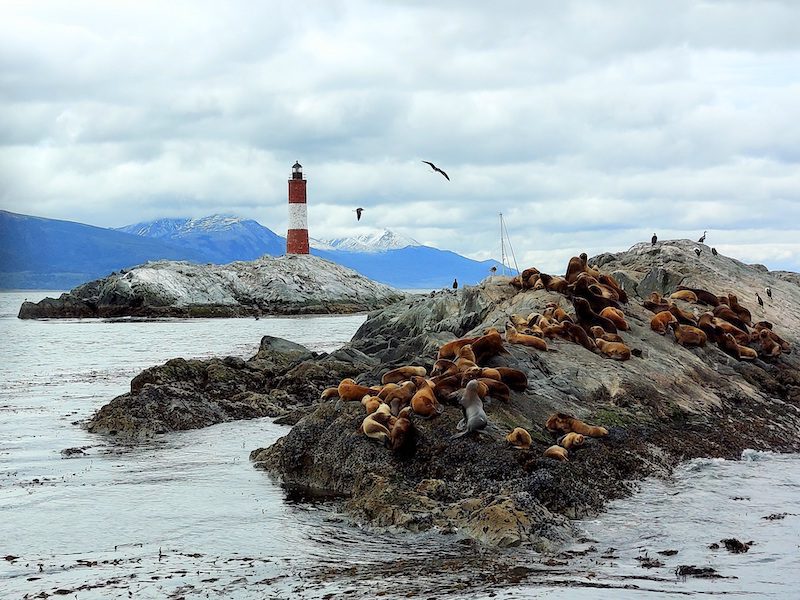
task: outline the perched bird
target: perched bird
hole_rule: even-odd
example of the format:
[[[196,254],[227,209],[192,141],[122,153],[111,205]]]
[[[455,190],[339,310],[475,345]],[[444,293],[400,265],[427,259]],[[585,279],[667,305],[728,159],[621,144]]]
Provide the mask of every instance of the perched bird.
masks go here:
[[[495,272],[496,274],[497,268],[496,266],[492,266],[490,269],[490,271],[494,276]]]
[[[430,165],[433,170],[440,173],[441,174],[449,181],[450,181],[450,179],[446,172],[435,166],[432,162],[428,161],[420,161],[426,164]]]
[[[701,249],[699,248],[695,248],[694,250],[695,254],[699,257],[701,254]]]
[[[361,216],[364,209],[359,207],[354,210],[357,214],[357,221],[360,221]]]
[[[717,250],[713,247],[712,247],[711,251],[714,256],[717,256],[718,254]]]
[[[452,287],[455,291],[458,287],[458,284],[457,279],[454,279],[452,286]]]
[[[770,287],[766,287],[765,290],[769,298],[772,299],[772,291]]]
[[[651,239],[651,243],[653,246],[656,245],[657,241],[657,237],[655,233],[654,233]]]
[[[698,240],[698,242],[702,243],[705,241],[706,237],[707,230],[706,232],[705,230],[703,234]]]
[[[758,292],[756,292],[756,295],[759,306],[763,309],[764,305],[763,300],[760,296]]]

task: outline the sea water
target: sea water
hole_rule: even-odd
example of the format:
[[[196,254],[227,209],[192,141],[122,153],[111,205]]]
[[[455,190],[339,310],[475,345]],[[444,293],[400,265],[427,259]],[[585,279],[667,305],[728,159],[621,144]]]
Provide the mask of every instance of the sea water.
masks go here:
[[[741,461],[695,460],[679,467],[672,479],[643,481],[639,494],[613,503],[596,519],[577,523],[585,540],[556,562],[525,549],[487,550],[468,545],[456,535],[375,533],[350,522],[335,503],[294,503],[274,480],[252,467],[247,458],[252,449],[269,445],[289,430],[265,418],[164,435],[148,442],[128,446],[85,431],[80,424],[103,404],[129,389],[130,379],[143,369],[176,357],[253,356],[263,335],[284,337],[319,351],[331,351],[349,340],[365,316],[137,321],[69,320],[22,321],[16,318],[20,303],[54,293],[0,293],[0,598],[28,598],[43,594],[76,598],[277,598],[388,597],[515,598],[564,596],[583,598],[707,596],[800,598],[800,457],[747,451]],[[682,563],[715,568],[721,579],[678,578],[673,571]],[[734,554],[707,546],[729,537],[755,542],[746,554]],[[657,557],[663,565],[645,569],[640,558]],[[83,453],[67,459],[60,451],[79,447]],[[665,550],[679,550],[672,557],[656,554]]]

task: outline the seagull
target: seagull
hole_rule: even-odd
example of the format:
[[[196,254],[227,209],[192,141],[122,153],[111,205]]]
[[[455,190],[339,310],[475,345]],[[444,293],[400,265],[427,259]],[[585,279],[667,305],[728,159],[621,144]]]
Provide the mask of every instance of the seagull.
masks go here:
[[[758,292],[756,292],[756,295],[759,306],[763,309],[764,305],[763,300],[760,296]]]
[[[695,254],[699,257],[701,254],[701,249],[699,248],[695,248],[694,250]]]
[[[713,247],[712,247],[711,251],[714,256],[717,256],[718,254],[717,250]]]
[[[657,237],[655,233],[654,233],[651,239],[651,243],[653,246],[656,245],[657,241]]]
[[[772,291],[770,287],[766,287],[765,290],[770,300],[771,298],[772,300]]]
[[[449,181],[450,181],[450,179],[446,172],[435,166],[432,162],[428,161],[420,161],[426,164],[430,165],[433,170],[440,173]]]
[[[360,221],[361,216],[364,209],[359,207],[353,211],[357,213],[357,221]]]
[[[704,243],[706,236],[707,231],[704,231],[703,235],[698,239],[698,242],[703,243]]]

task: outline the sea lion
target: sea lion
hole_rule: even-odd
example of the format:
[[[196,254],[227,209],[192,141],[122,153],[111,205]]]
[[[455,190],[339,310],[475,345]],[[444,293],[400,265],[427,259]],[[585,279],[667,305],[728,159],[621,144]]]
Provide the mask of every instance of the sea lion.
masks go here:
[[[338,387],[331,387],[325,389],[321,394],[320,399],[324,400],[332,398],[338,398]]]
[[[616,292],[620,302],[624,303],[628,303],[628,297],[625,291],[616,280],[612,275],[604,274],[600,274],[597,278],[599,283],[611,288]]]
[[[591,426],[570,415],[562,413],[557,413],[550,416],[546,423],[546,428],[550,431],[564,433],[564,434],[572,432],[579,433],[585,436],[592,437],[602,437],[608,435],[608,431],[605,427]]]
[[[381,384],[396,383],[409,379],[413,376],[420,376],[424,377],[427,375],[427,371],[424,367],[414,366],[403,366],[389,371],[382,376],[381,380]]]
[[[657,292],[651,292],[648,298],[643,302],[643,306],[647,309],[656,314],[660,312],[669,310],[669,303],[664,300]]]
[[[585,443],[585,439],[584,435],[575,432],[571,432],[564,435],[558,439],[558,444],[566,449],[570,449],[574,447],[578,447],[583,445]]]
[[[488,419],[484,411],[483,403],[477,391],[478,385],[478,381],[470,381],[467,385],[459,400],[463,414],[463,419],[458,423],[457,428],[460,432],[451,437],[457,438],[472,432],[479,432],[486,428],[488,424]]]
[[[564,329],[569,339],[573,342],[583,347],[592,352],[597,352],[597,347],[596,342],[590,337],[582,327],[570,322],[566,322],[564,325]]]
[[[757,352],[753,349],[747,346],[739,345],[738,349],[739,351],[739,360],[755,360],[758,356]]]
[[[677,288],[678,291],[685,291],[692,292],[695,296],[697,302],[703,303],[713,307],[718,306],[720,302],[718,297],[710,292],[702,289],[686,287],[686,286],[679,285]]]
[[[544,327],[543,330],[544,337],[548,339],[554,339],[560,337],[564,338],[568,337],[567,334],[567,327],[570,322],[564,322]]]
[[[392,451],[397,454],[410,454],[415,450],[417,439],[417,431],[410,418],[411,409],[407,407],[400,412],[390,430],[389,437],[389,445]]]
[[[702,329],[688,325],[670,323],[674,335],[676,339],[677,343],[685,347],[701,347],[706,345],[707,337],[705,333]]]
[[[687,312],[682,310],[678,305],[674,303],[670,303],[669,311],[674,315],[679,323],[687,325],[696,326],[697,322],[693,315]]]
[[[610,301],[616,302],[619,301],[619,296],[617,292],[611,287],[600,283],[596,283],[589,286],[589,291],[596,296],[598,296]]]
[[[752,321],[751,313],[748,309],[739,304],[737,296],[734,294],[729,293],[728,295],[730,308],[734,311],[742,322],[749,325]]]
[[[453,375],[439,376],[432,378],[432,382],[435,384],[433,389],[437,399],[441,402],[447,402],[451,400],[450,396],[455,392],[462,388],[462,374],[455,374]]]
[[[482,386],[486,388],[486,392],[481,394],[481,388],[479,388],[479,395],[483,398],[488,396],[502,402],[508,402],[510,398],[510,389],[506,384],[501,381],[485,378],[481,378],[476,380]]]
[[[390,433],[386,425],[391,416],[388,405],[382,404],[375,412],[367,416],[362,422],[360,429],[367,437],[377,440],[385,446],[389,444],[390,437]]]
[[[382,400],[391,407],[391,414],[395,415],[399,414],[400,410],[408,405],[416,392],[416,386],[412,381],[408,381],[391,390]]]
[[[489,331],[484,335],[478,338],[471,344],[472,350],[476,358],[476,364],[481,365],[494,356],[508,353],[504,346],[502,336],[496,329],[492,328],[494,331]]]
[[[610,333],[618,333],[617,328],[613,321],[594,312],[589,303],[585,298],[578,297],[571,299],[576,312],[576,319],[577,323],[586,329],[594,325],[598,325],[606,331]]]
[[[462,372],[473,367],[478,367],[475,359],[475,355],[470,344],[468,344],[461,347],[456,358],[455,363],[460,372]]]
[[[661,335],[665,335],[668,327],[670,323],[677,323],[677,320],[673,314],[668,310],[657,313],[651,320],[650,326],[653,331]]]
[[[539,277],[546,290],[564,294],[566,294],[568,284],[566,279],[557,276],[553,276],[544,273],[540,273]]]
[[[740,359],[739,349],[740,347],[733,336],[729,333],[722,331],[717,337],[717,342],[718,346],[722,351],[738,360]]]
[[[366,413],[369,414],[374,413],[382,404],[381,399],[375,396],[366,395],[362,398],[361,403],[365,408]]]
[[[449,341],[441,347],[438,352],[437,359],[452,359],[456,357],[459,350],[462,346],[475,342],[478,338],[463,338]]]
[[[456,364],[452,361],[448,359],[440,359],[435,362],[431,372],[433,376],[443,375],[454,374],[458,372],[458,368]]]
[[[515,427],[506,437],[506,441],[516,448],[519,449],[526,449],[530,448],[532,441],[530,433],[522,427]]]
[[[614,307],[606,307],[601,311],[600,316],[610,319],[614,323],[618,330],[624,331],[628,331],[630,328],[626,322],[624,313],[621,310]]]
[[[624,361],[631,359],[631,351],[624,343],[614,342],[608,342],[600,338],[596,338],[595,342],[599,351],[607,357],[615,360]]]
[[[385,400],[389,393],[394,390],[398,389],[400,387],[398,384],[390,383],[382,386],[381,390],[376,394],[381,400]]]
[[[543,455],[548,458],[555,459],[561,461],[568,461],[568,451],[564,448],[558,445],[552,445],[544,451]]]
[[[725,295],[718,295],[717,297],[719,304],[723,304],[727,306],[729,301],[727,296]]]
[[[354,380],[348,378],[341,381],[337,389],[339,397],[343,400],[350,401],[359,401],[366,395],[371,395],[374,390],[368,387],[356,384]]]
[[[573,283],[579,274],[585,272],[585,267],[581,257],[570,257],[565,275],[565,279],[569,284]]]
[[[714,317],[712,321],[717,330],[722,330],[723,332],[731,334],[739,344],[746,344],[751,341],[750,334],[742,330],[725,320],[720,318]]]
[[[521,334],[510,324],[506,324],[506,339],[509,343],[522,345],[535,348],[539,350],[547,351],[547,345],[544,339],[530,335]]]
[[[613,334],[605,332],[602,327],[598,326],[591,326],[590,331],[591,339],[599,338],[609,342],[613,342],[624,343],[624,339],[618,334]]]
[[[703,331],[706,335],[708,340],[712,342],[717,342],[717,328],[714,324],[714,317],[712,312],[705,312],[699,316],[697,327]]]
[[[767,329],[763,329],[757,333],[758,341],[761,346],[762,354],[766,357],[773,358],[779,356],[781,353],[782,349],[780,345],[774,341],[770,335],[771,331]]]
[[[691,303],[697,303],[698,299],[697,295],[693,291],[687,290],[679,290],[672,293],[669,297],[671,299],[678,300],[682,300]]]
[[[501,381],[507,385],[511,389],[515,391],[524,391],[528,385],[528,380],[527,376],[524,372],[517,369],[506,367],[497,367],[496,369],[500,376]]]
[[[411,380],[417,389],[411,400],[411,406],[414,412],[421,416],[429,418],[442,413],[444,409],[438,402],[434,393],[434,388],[429,381],[422,377],[418,376],[414,376]]]
[[[714,308],[713,312],[716,317],[723,319],[743,331],[748,332],[748,327],[741,319],[737,313],[728,305],[721,304]]]
[[[527,319],[520,315],[516,314],[510,314],[509,319],[514,326],[518,328],[527,327],[528,323]]]

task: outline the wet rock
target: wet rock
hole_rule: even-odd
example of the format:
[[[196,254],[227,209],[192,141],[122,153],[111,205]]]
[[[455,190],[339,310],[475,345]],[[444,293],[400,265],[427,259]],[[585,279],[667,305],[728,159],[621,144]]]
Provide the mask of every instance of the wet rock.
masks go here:
[[[660,551],[656,552],[660,555],[667,556],[673,556],[679,553],[679,551],[677,550],[665,550],[664,551]]]
[[[701,567],[699,568],[694,565],[681,565],[676,568],[675,572],[677,576],[685,578],[689,576],[701,578],[722,578],[713,567]]]
[[[63,458],[72,458],[82,456],[86,456],[86,453],[83,448],[77,447],[67,448],[61,450],[60,453]]]
[[[516,546],[529,539],[531,521],[525,513],[517,508],[510,499],[500,499],[486,507],[475,512],[466,524],[467,530],[472,537],[488,545],[502,547]]]
[[[721,540],[725,547],[725,549],[732,553],[746,553],[749,549],[753,542],[744,543],[735,538],[729,538]]]

